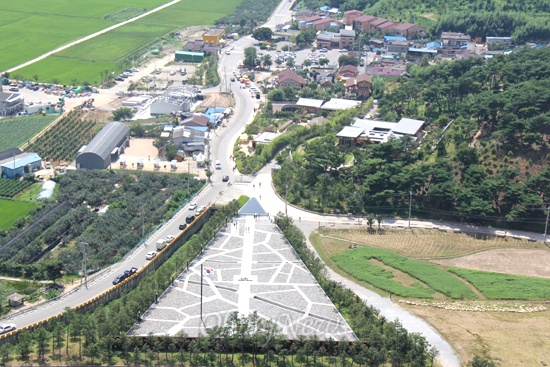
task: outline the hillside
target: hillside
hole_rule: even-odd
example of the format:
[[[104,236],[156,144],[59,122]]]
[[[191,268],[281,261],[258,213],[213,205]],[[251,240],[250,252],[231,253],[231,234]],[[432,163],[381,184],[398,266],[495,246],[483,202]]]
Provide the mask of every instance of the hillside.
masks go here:
[[[379,111],[385,121],[397,121],[402,117],[426,120],[426,133],[420,144],[407,139],[394,140],[384,144],[342,148],[337,145],[335,136],[330,134],[303,144],[303,158],[285,162],[273,181],[283,191],[288,181],[288,197],[293,203],[315,210],[350,213],[389,213],[407,216],[411,190],[413,215],[438,219],[464,220],[478,223],[543,230],[550,197],[550,50],[525,49],[519,52],[490,59],[471,59],[432,66],[413,65],[409,69],[410,77],[401,79],[387,87],[388,91],[381,100]]]

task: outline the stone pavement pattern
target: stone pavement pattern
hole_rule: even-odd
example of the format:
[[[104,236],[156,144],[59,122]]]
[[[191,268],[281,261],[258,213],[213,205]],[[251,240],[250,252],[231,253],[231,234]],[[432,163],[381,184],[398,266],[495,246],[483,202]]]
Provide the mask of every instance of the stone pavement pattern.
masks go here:
[[[202,254],[188,267],[160,297],[158,304],[153,304],[138,323],[129,330],[128,335],[177,335],[182,331],[191,336],[206,335],[207,330],[215,326],[223,326],[234,311],[247,316],[255,310],[259,316],[275,322],[289,339],[295,339],[301,335],[316,335],[322,340],[330,337],[336,340],[356,340],[354,333],[311,274],[280,231],[267,216],[248,215],[236,218],[218,233]],[[200,315],[201,293],[201,267],[203,287],[203,317],[201,322]]]

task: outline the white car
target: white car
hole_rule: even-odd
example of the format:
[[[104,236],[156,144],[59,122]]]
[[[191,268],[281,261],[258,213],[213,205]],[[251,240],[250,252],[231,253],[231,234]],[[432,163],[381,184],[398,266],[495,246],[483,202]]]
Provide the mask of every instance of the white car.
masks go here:
[[[172,242],[170,241],[174,240],[175,236],[173,235],[167,235],[166,237],[166,241],[168,242]]]
[[[190,203],[189,201],[189,210],[193,210],[197,208],[197,204],[195,202],[191,201]]]
[[[204,206],[200,206],[199,209],[198,207],[195,213],[195,215],[198,215],[203,212],[206,208],[206,206],[202,205]]]
[[[146,260],[150,260],[152,259],[156,256],[157,252],[155,251],[151,251],[146,254]]]
[[[0,334],[6,333],[12,331],[16,329],[16,328],[15,324],[11,323],[7,324],[1,324],[0,327]]]

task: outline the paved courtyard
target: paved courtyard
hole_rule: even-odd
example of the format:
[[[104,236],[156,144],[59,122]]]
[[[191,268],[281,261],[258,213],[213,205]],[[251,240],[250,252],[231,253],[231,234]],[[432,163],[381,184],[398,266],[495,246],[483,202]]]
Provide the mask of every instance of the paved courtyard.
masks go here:
[[[174,282],[159,298],[158,304],[153,304],[143,316],[142,321],[130,328],[129,335],[176,335],[182,330],[189,336],[206,335],[206,330],[214,326],[223,326],[231,313],[236,312],[245,316],[256,310],[259,316],[276,322],[290,340],[302,335],[316,334],[320,339],[355,340],[355,335],[297,255],[280,231],[266,216],[255,219],[253,214],[236,218],[223,229],[199,257]],[[200,319],[201,297],[201,267],[202,271],[203,320]]]

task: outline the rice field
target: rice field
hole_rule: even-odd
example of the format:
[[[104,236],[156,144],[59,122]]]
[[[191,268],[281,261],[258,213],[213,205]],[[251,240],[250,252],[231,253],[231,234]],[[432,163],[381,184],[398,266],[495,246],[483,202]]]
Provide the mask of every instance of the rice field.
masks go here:
[[[63,0],[2,0],[0,4],[0,32],[3,36],[2,47],[4,51],[0,53],[0,63],[2,70],[8,69],[77,39],[117,23],[121,20],[110,16],[112,14],[119,14],[127,8],[137,9],[140,13],[154,8],[168,2],[168,0],[119,0],[115,2],[98,0],[79,1]],[[128,12],[129,17],[135,12]]]
[[[29,79],[35,74],[39,75],[41,81],[48,82],[56,81],[69,84],[74,79],[80,84],[85,81],[94,84],[100,81],[100,73],[104,70],[119,72],[126,67],[122,63],[127,56],[139,50],[146,51],[148,46],[152,44],[161,37],[175,30],[191,26],[213,24],[215,20],[221,18],[235,9],[240,0],[230,0],[222,2],[214,0],[207,0],[199,2],[188,0],[183,0],[167,8],[62,51],[31,65],[17,70],[13,74]],[[113,24],[109,20],[94,19],[94,22],[101,22],[102,26],[98,28],[87,27],[86,35]],[[50,42],[49,48],[31,56],[29,51],[22,62],[54,48]],[[130,5],[124,0],[124,5],[136,8],[137,4]],[[57,45],[63,44],[75,39],[74,35],[70,40],[66,40]],[[155,6],[167,2],[156,0]],[[119,5],[110,12],[121,11]],[[0,65],[4,63],[0,55]],[[91,0],[92,4],[98,0]],[[148,10],[154,6],[148,6]]]
[[[17,219],[25,217],[36,206],[31,203],[15,201],[11,200],[0,199],[0,211],[2,214],[0,217],[0,230],[5,230],[10,228]]]
[[[48,115],[44,116],[36,115],[31,116],[23,116],[14,118],[2,119],[0,121],[0,151],[6,150],[12,148],[21,146],[42,130],[50,123],[54,121],[59,116],[55,115]]]

